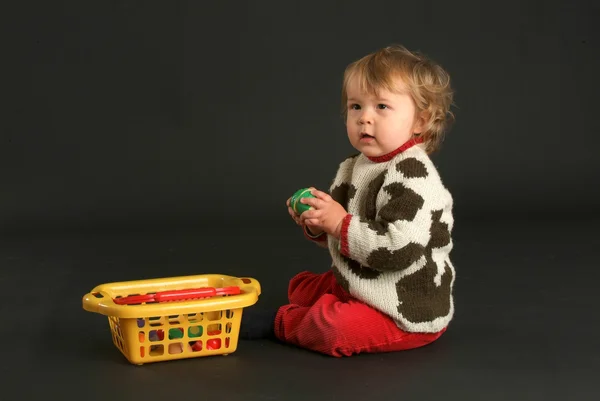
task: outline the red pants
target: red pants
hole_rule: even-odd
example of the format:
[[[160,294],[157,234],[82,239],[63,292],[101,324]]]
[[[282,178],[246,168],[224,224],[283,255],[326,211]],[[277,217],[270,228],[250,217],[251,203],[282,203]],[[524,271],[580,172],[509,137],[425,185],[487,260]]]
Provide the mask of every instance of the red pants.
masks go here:
[[[342,289],[336,281],[331,271],[323,274],[316,274],[309,272],[303,272],[295,276],[290,282],[288,292],[290,304],[280,307],[275,318],[275,335],[281,341],[328,355],[339,357],[362,353],[390,352],[411,349],[426,345],[438,339],[445,330],[435,333],[410,333],[401,330],[390,317],[359,301]]]

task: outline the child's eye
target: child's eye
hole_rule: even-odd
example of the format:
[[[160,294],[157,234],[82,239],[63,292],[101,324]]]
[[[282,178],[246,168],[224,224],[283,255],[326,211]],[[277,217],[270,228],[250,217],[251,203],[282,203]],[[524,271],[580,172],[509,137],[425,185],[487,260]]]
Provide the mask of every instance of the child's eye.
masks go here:
[[[381,109],[387,109],[388,107],[387,105],[383,104],[378,104],[378,108]]]
[[[360,105],[356,104],[351,104],[350,107],[350,109],[354,110],[358,110],[360,109]]]

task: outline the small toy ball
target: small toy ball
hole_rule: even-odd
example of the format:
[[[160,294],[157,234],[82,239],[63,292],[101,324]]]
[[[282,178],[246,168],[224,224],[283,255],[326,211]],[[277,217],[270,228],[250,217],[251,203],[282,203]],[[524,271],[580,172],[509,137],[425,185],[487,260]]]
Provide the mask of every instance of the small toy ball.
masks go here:
[[[309,188],[304,188],[295,192],[292,196],[290,200],[290,206],[295,213],[299,215],[306,211],[311,209],[312,207],[309,205],[304,204],[300,202],[300,198],[315,198],[315,196],[311,194]]]
[[[183,329],[179,328],[172,328],[170,329],[169,330],[169,339],[174,339],[183,338],[183,333],[184,335]]]
[[[194,342],[190,342],[191,349],[195,352],[201,351],[202,349],[202,341],[196,341]]]
[[[219,338],[214,338],[216,339],[211,339],[206,341],[207,350],[216,350],[221,348],[221,339]]]
[[[202,335],[202,327],[200,326],[193,326],[188,328],[188,335],[190,338],[199,337]]]

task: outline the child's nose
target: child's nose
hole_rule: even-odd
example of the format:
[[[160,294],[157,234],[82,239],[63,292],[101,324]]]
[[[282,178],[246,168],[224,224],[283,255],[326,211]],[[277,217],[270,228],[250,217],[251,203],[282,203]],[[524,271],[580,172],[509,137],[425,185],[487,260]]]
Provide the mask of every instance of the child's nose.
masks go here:
[[[359,123],[362,124],[372,124],[373,120],[372,114],[367,111],[366,111],[362,113],[359,118]]]

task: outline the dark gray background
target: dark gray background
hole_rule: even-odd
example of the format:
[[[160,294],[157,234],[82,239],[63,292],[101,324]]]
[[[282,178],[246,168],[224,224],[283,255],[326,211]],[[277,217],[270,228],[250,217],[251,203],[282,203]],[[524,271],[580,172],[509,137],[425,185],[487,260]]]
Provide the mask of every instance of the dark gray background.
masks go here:
[[[236,223],[264,224],[288,219],[283,202],[295,189],[312,185],[327,189],[339,162],[352,151],[339,112],[341,75],[346,64],[380,47],[396,42],[424,52],[449,70],[456,90],[456,123],[434,160],[455,197],[457,218],[539,217],[595,213],[600,198],[597,117],[600,61],[598,56],[597,1],[566,2],[381,1],[368,6],[361,2],[260,1],[256,2],[171,2],[125,1],[16,3],[2,16],[6,45],[3,51],[4,75],[0,157],[1,169],[0,225],[4,231],[63,227],[68,228],[194,226]]]
[[[12,2],[0,11],[2,50],[2,115],[0,125],[0,310],[5,319],[0,335],[0,389],[23,400],[66,399],[78,396],[91,400],[210,399],[243,400],[419,400],[503,401],[598,400],[597,371],[599,350],[596,281],[600,192],[598,150],[599,10],[597,1],[347,1],[341,2],[274,1],[230,2],[126,1]],[[425,52],[450,72],[456,92],[456,123],[434,160],[456,200],[453,260],[457,270],[455,293],[456,313],[447,333],[433,345],[413,351],[336,359],[270,341],[242,341],[234,355],[131,367],[112,344],[105,316],[82,311],[81,297],[97,285],[114,281],[209,273],[254,276],[264,289],[255,310],[275,308],[287,301],[287,281],[301,270],[327,271],[330,261],[327,252],[306,241],[287,214],[283,201],[301,186],[328,187],[340,161],[352,152],[338,111],[343,68],[350,62],[392,42]]]

